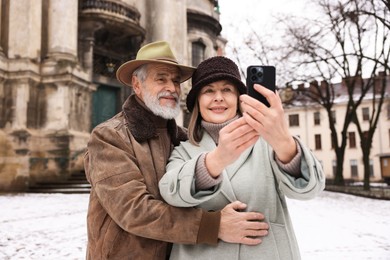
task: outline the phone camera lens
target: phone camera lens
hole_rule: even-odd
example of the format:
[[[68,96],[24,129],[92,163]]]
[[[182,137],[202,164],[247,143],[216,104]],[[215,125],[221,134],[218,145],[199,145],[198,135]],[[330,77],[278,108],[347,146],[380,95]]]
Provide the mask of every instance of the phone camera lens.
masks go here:
[[[257,74],[257,76],[261,78],[263,76],[263,72],[261,71],[260,70]]]
[[[251,78],[252,82],[256,82],[257,78],[254,74],[252,77],[251,75]]]

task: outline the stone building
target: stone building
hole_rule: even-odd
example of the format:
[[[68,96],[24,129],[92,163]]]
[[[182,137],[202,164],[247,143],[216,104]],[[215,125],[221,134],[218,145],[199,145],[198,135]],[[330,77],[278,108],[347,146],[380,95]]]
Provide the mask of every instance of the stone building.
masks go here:
[[[90,131],[95,126],[118,112],[123,102],[131,92],[131,88],[123,86],[115,79],[115,73],[120,64],[135,57],[137,50],[144,44],[158,40],[166,40],[170,43],[179,61],[185,64],[196,66],[202,59],[220,54],[226,42],[220,36],[221,26],[219,22],[218,4],[217,0],[67,0],[0,0],[0,159],[0,191],[24,191],[39,181],[62,180],[83,169],[82,161]],[[178,119],[179,124],[183,124],[187,119],[184,107],[183,112]],[[188,83],[183,87],[188,89]]]
[[[327,113],[323,106],[318,104],[307,98],[307,91],[304,91],[304,86],[300,85],[297,89],[287,88],[282,91],[281,96],[284,101],[284,106],[285,112],[291,133],[299,137],[307,144],[323,165],[327,180],[334,180],[337,162],[333,142],[332,144],[329,118]],[[368,131],[373,112],[377,109],[380,96],[378,90],[384,87],[385,91],[383,104],[371,147],[370,158],[370,181],[375,182],[390,181],[390,81],[390,77],[382,72],[374,79],[376,92],[374,95],[372,87],[366,94],[357,110],[357,115],[363,131]],[[352,123],[346,130],[347,136],[347,143],[343,165],[343,175],[346,182],[363,182],[364,178],[364,169],[362,153],[360,146],[360,139],[356,125]],[[331,111],[333,117],[331,121],[339,135],[340,140],[349,99],[345,79],[341,82],[332,84],[335,95],[334,104]],[[360,89],[362,85],[367,83],[369,79],[364,79],[358,78],[356,90],[354,94],[356,100],[361,97]],[[329,88],[326,82],[314,83],[324,88]]]

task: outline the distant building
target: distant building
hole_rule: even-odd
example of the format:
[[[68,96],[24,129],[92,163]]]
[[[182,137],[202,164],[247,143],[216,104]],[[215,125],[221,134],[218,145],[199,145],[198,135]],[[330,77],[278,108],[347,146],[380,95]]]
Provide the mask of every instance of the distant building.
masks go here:
[[[45,181],[66,179],[71,173],[83,170],[82,161],[90,131],[95,126],[120,111],[122,103],[133,90],[120,84],[115,77],[116,70],[120,64],[135,57],[137,50],[144,44],[158,40],[166,40],[170,43],[179,61],[185,64],[197,66],[199,62],[208,57],[223,53],[225,42],[220,36],[221,26],[219,22],[218,0],[181,1],[171,0],[149,0],[145,1],[129,0],[43,0],[25,1],[1,0],[0,11],[1,15],[0,26],[0,191],[23,191],[38,181]],[[178,118],[179,124],[183,124],[187,117],[183,106],[184,113]],[[186,83],[184,93],[189,89]]]
[[[331,139],[331,133],[329,126],[328,114],[322,106],[311,101],[305,95],[303,90],[304,86],[300,85],[297,89],[288,88],[283,90],[281,94],[285,104],[285,112],[289,125],[290,130],[293,134],[298,136],[312,149],[314,153],[321,162],[324,168],[327,179],[333,179],[335,174],[336,158]],[[390,76],[385,76],[386,88],[385,99],[372,144],[370,159],[371,170],[370,181],[382,181],[386,175],[390,178]],[[343,175],[345,180],[349,181],[363,181],[364,177],[364,169],[359,135],[356,126],[352,123],[347,130],[347,145],[343,167]],[[336,95],[332,111],[332,123],[335,125],[340,139],[348,98],[344,81],[338,84],[334,84]],[[368,121],[372,112],[373,91],[369,91],[357,111],[363,130],[368,129]],[[323,87],[327,87],[325,83],[321,82]],[[385,77],[382,73],[379,77]]]

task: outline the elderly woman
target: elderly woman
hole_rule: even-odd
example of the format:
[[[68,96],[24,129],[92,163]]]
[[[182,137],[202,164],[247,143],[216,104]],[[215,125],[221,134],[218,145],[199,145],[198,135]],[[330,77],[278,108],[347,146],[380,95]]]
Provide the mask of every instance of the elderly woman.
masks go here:
[[[246,87],[241,81],[236,63],[225,57],[218,56],[207,59],[199,65],[192,78],[192,88],[187,97],[187,107],[192,113],[189,128],[189,141],[183,142],[173,150],[167,168],[167,172],[159,182],[160,192],[167,203],[179,207],[200,207],[210,211],[220,210],[229,203],[237,200],[245,203],[248,211],[256,211],[264,214],[265,218],[260,224],[264,231],[259,237],[246,237],[245,239],[262,240],[260,244],[251,246],[220,241],[217,247],[202,245],[174,245],[170,259],[270,259],[275,260],[300,259],[300,255],[290,218],[285,197],[302,200],[314,198],[324,187],[324,175],[320,163],[298,138],[294,137],[289,133],[279,95],[259,85],[255,85],[255,89],[266,98],[270,104],[270,108],[246,94]]]

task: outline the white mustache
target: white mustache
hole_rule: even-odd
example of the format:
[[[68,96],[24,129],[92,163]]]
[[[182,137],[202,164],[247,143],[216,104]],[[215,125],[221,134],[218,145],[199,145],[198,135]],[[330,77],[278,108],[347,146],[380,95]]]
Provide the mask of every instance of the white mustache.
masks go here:
[[[159,93],[158,92],[157,98],[159,99],[163,97],[174,97],[176,102],[178,102],[179,96],[177,93],[172,93],[168,91],[163,91]]]

